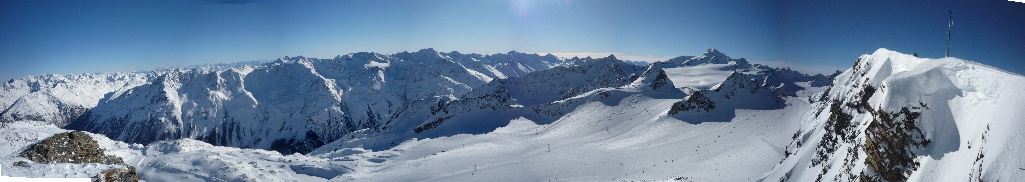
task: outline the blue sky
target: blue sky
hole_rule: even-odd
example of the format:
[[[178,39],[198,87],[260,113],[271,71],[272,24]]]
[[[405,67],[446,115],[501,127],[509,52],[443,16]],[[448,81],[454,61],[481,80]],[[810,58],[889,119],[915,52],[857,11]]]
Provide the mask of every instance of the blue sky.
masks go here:
[[[615,52],[619,58],[652,61],[684,55],[696,55],[708,48],[717,48],[733,57],[742,57],[752,61],[793,67],[813,72],[825,72],[850,66],[858,55],[870,53],[880,47],[906,52],[917,52],[924,57],[942,57],[945,42],[946,10],[953,9],[957,14],[952,55],[980,62],[1019,73],[1025,72],[1025,5],[1000,1],[891,3],[887,2],[751,1],[571,1],[567,0],[381,1],[303,1],[299,4],[283,1],[24,1],[0,0],[0,79],[20,78],[29,75],[129,71],[189,65],[273,59],[278,57],[299,55],[322,58],[362,51],[392,53],[431,47],[437,50],[487,54],[509,52],[556,53],[560,55],[605,55]]]
[[[785,0],[780,2],[780,30],[781,34],[780,38],[782,50],[780,60],[789,65],[809,65],[813,67],[837,67],[845,69],[851,66],[858,56],[871,53],[881,47],[910,54],[918,53],[920,57],[942,58],[946,49],[946,33],[949,20],[948,10],[954,12],[954,26],[951,38],[951,56],[978,62],[1020,74],[1025,74],[1025,3],[992,0],[962,1],[797,1]]]

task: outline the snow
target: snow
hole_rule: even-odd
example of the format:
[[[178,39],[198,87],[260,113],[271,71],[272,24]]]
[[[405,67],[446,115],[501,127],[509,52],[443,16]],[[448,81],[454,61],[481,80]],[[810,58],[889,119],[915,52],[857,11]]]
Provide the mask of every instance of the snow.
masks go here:
[[[455,62],[456,63],[465,70],[472,75],[477,78],[486,82],[489,82],[493,80],[494,79],[482,73],[475,70],[469,69],[461,63]]]
[[[256,149],[243,149],[213,146],[204,142],[190,139],[183,139],[157,142],[146,145],[130,144],[111,140],[102,135],[90,134],[108,154],[123,158],[126,164],[136,166],[143,180],[150,181],[291,181],[323,181],[350,171],[346,167],[332,164],[336,162],[325,159],[299,155],[282,155],[276,152]],[[50,178],[86,178],[93,177],[101,171],[115,167],[122,168],[127,166],[96,164],[40,164],[29,161],[29,167],[12,167],[13,162],[29,160],[17,156],[17,153],[30,145],[54,134],[67,131],[51,125],[42,125],[32,121],[20,121],[5,124],[0,130],[0,137],[3,137],[0,160],[1,176],[41,177]]]
[[[668,108],[676,99],[652,99],[639,94],[623,98],[616,107],[596,102],[585,104],[572,113],[551,124],[539,125],[525,118],[512,119],[508,125],[486,134],[476,135],[459,135],[448,137],[407,141],[389,150],[369,152],[354,156],[356,161],[365,161],[353,173],[341,175],[341,179],[363,181],[478,181],[482,180],[527,181],[559,180],[582,181],[647,180],[665,180],[680,177],[698,181],[716,180],[733,181],[751,181],[770,169],[783,157],[779,149],[788,141],[788,137],[775,131],[796,131],[796,123],[787,124],[781,121],[792,119],[782,110],[765,111],[743,110],[733,122],[706,123],[694,125],[655,113],[665,112],[654,108]],[[378,162],[379,156],[388,156]]]
[[[504,79],[509,78],[503,74],[503,73],[499,71],[493,66],[492,66],[489,65],[484,67],[489,71],[495,75],[496,75],[496,78],[500,79]]]
[[[704,55],[654,63],[646,69],[609,58],[564,60],[555,64],[514,53],[484,56],[475,54],[443,53],[428,49],[397,54],[355,53],[329,60],[286,56],[277,63],[221,69],[183,69],[141,74],[114,74],[68,78],[60,75],[20,79],[2,86],[0,104],[12,112],[47,116],[61,112],[60,103],[74,103],[90,109],[98,126],[116,130],[98,130],[108,135],[91,134],[109,154],[124,158],[126,164],[136,167],[144,181],[629,181],[789,181],[842,180],[866,170],[868,175],[876,174],[865,163],[866,153],[858,148],[873,117],[870,111],[844,109],[850,115],[855,140],[836,144],[840,147],[818,166],[810,163],[818,156],[830,115],[829,104],[865,102],[869,108],[892,112],[921,103],[927,105],[916,125],[932,143],[926,147],[912,149],[920,166],[908,175],[909,181],[946,181],[952,179],[980,179],[990,181],[1011,181],[1025,178],[1022,137],[1025,103],[1025,77],[959,58],[922,59],[883,48],[862,57],[857,65],[837,76],[830,87],[813,87],[810,81],[792,81],[785,71],[744,64],[743,59],[733,59],[712,48]],[[14,167],[18,151],[53,134],[68,131],[56,123],[44,121],[0,122],[0,176],[90,177],[103,170],[123,166],[92,164],[31,164],[27,167]],[[667,114],[674,104],[697,91],[704,91],[719,106],[715,120]],[[305,140],[309,132],[330,140],[304,154],[266,150],[275,139]],[[121,142],[139,133],[166,133],[173,136],[136,144]],[[669,91],[651,88],[661,68],[668,79]],[[155,117],[161,130],[139,130]],[[434,127],[421,133],[413,129],[440,119]],[[867,85],[877,89],[867,98],[860,98]],[[223,137],[225,131],[237,131],[234,137]],[[782,99],[775,105],[764,101]]]
[[[101,171],[115,167],[124,167],[117,165],[110,165],[93,163],[81,164],[38,164],[23,158],[18,157],[18,153],[28,148],[29,146],[55,134],[69,131],[49,124],[43,124],[37,121],[15,121],[17,122],[5,123],[0,128],[0,136],[3,142],[0,142],[0,168],[5,169],[0,172],[0,176],[52,178],[86,178],[93,177]],[[11,164],[18,161],[26,161],[30,164],[26,167],[16,167]],[[99,144],[104,148],[108,147],[110,143],[109,139],[105,142],[100,139]]]
[[[920,168],[907,175],[909,181],[943,181],[953,179],[996,181],[1019,179],[1025,177],[1019,166],[1025,166],[1025,160],[1021,160],[1020,154],[1025,153],[1020,132],[1024,126],[1019,121],[1025,120],[1025,115],[1017,111],[1025,107],[1025,96],[1017,93],[1025,89],[1025,78],[973,62],[954,58],[929,59],[916,57],[885,49],[879,49],[874,54],[861,56],[860,70],[852,68],[837,77],[834,88],[829,92],[832,97],[839,98],[862,84],[872,85],[879,89],[868,101],[871,106],[892,112],[921,102],[927,104],[917,125],[932,143],[927,147],[916,150],[915,161],[920,163]],[[814,144],[802,148],[796,148],[796,156],[785,160],[771,172],[766,174],[764,180],[776,180],[786,175],[791,180],[803,181],[814,180],[819,173],[821,166],[806,166],[809,158],[815,155]],[[821,119],[808,118],[802,129],[805,143],[815,144],[821,136]],[[865,152],[842,150],[834,153],[828,165],[837,168],[850,152],[863,156]],[[871,119],[871,115],[855,113],[854,121],[867,124]],[[855,173],[867,168],[862,159],[857,159],[852,169]],[[848,175],[836,170],[830,170],[825,176]],[[865,131],[865,124],[859,124],[856,131]],[[855,141],[865,141],[861,135]],[[854,144],[842,143],[843,148]]]

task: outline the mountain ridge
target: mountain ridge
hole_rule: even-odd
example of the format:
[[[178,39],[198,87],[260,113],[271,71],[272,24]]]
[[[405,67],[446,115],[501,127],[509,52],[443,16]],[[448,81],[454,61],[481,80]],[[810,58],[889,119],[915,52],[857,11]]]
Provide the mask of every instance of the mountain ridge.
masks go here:
[[[522,54],[489,56],[425,50],[397,54],[355,53],[328,59],[286,57],[270,63],[226,69],[173,69],[151,74],[120,73],[130,80],[108,84],[106,77],[57,78],[35,82],[19,80],[7,84],[0,100],[18,106],[11,110],[54,109],[56,113],[74,112],[24,104],[58,105],[69,90],[94,85],[99,90],[71,103],[89,103],[94,97],[96,105],[67,127],[59,129],[54,121],[0,121],[0,151],[14,153],[46,135],[83,127],[108,152],[138,166],[141,179],[155,181],[189,179],[201,180],[424,181],[475,181],[499,179],[513,181],[573,180],[592,181],[626,180],[765,181],[872,181],[1011,180],[1025,177],[1017,167],[1025,164],[1018,156],[1025,151],[1020,139],[1025,101],[1017,92],[1025,89],[1025,78],[958,58],[925,59],[885,49],[859,57],[849,69],[829,75],[808,75],[785,68],[773,68],[758,64],[746,65],[711,48],[708,55],[676,59],[677,63],[708,58],[701,64],[690,65],[661,62],[640,66],[611,57],[547,60],[547,56]],[[22,163],[23,167],[7,167],[21,158],[0,156],[6,175],[49,176],[74,176],[101,171],[112,166]],[[125,140],[155,141],[147,144],[125,144]],[[11,118],[22,112],[3,111]],[[153,133],[147,140],[141,133]]]

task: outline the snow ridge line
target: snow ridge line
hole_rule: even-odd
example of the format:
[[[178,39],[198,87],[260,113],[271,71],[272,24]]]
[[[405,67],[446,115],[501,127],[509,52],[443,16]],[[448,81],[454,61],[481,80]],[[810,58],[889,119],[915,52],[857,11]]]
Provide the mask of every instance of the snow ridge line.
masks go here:
[[[984,64],[973,61],[966,60],[960,59],[958,57],[958,60],[964,61],[964,62],[973,64],[977,66],[981,66],[984,67],[989,68],[998,72],[1008,74],[1013,76],[1024,77],[1023,75],[1011,72],[998,68]]]

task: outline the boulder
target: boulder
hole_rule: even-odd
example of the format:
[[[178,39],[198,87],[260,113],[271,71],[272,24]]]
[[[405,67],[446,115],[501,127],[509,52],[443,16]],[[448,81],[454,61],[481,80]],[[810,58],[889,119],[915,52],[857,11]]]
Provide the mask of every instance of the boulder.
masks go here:
[[[141,180],[137,173],[135,168],[131,166],[127,168],[114,168],[105,170],[98,174],[94,180],[94,182],[136,182]]]
[[[119,157],[104,154],[104,149],[100,148],[97,142],[90,136],[84,132],[78,131],[71,132],[59,133],[47,138],[40,142],[33,145],[18,155],[37,163],[91,163],[114,164],[124,165],[123,160]]]

